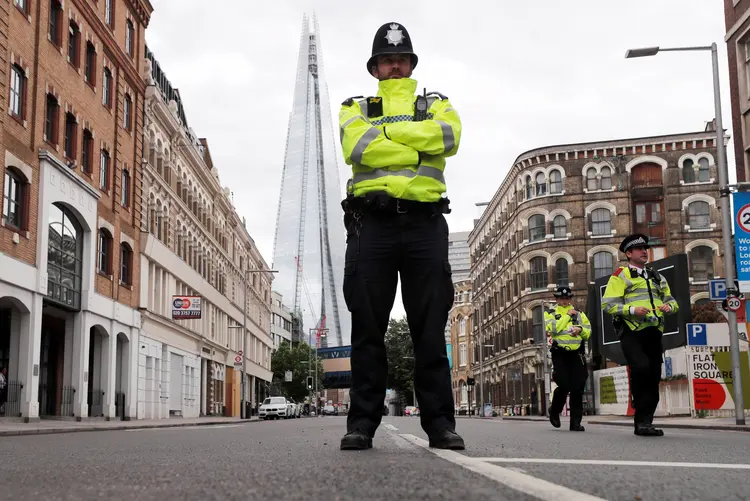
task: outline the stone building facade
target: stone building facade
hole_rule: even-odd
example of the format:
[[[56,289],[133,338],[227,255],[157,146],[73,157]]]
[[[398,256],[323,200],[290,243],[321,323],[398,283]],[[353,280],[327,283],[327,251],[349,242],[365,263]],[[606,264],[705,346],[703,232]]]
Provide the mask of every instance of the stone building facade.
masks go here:
[[[450,337],[449,343],[451,351],[450,355],[452,360],[452,374],[454,401],[457,412],[462,413],[471,411],[469,379],[472,375],[472,329],[471,325],[473,308],[472,303],[472,281],[467,279],[459,281],[454,283],[455,293],[453,305],[449,314],[448,322]]]
[[[574,305],[585,310],[588,285],[597,278],[611,274],[624,259],[617,249],[623,237],[635,231],[650,235],[652,260],[683,252],[688,254],[692,301],[707,301],[707,280],[719,277],[722,261],[715,135],[712,121],[703,131],[665,136],[547,147],[525,152],[516,160],[469,237],[473,299],[472,326],[473,348],[472,369],[477,385],[484,383],[485,402],[491,401],[494,407],[530,405],[532,391],[541,396],[543,376],[540,344],[544,341],[543,305],[553,301],[552,290],[563,283],[574,289]],[[483,377],[479,372],[479,357],[483,358]]]

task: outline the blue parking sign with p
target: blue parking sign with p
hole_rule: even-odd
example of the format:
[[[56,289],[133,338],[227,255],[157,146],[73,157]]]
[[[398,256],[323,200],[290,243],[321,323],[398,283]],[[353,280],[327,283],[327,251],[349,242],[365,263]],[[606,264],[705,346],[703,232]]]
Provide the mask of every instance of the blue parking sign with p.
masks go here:
[[[727,298],[727,294],[726,281],[723,279],[712,279],[709,283],[709,292],[711,301],[722,301]]]
[[[687,340],[689,346],[707,346],[707,324],[688,323],[687,326]]]

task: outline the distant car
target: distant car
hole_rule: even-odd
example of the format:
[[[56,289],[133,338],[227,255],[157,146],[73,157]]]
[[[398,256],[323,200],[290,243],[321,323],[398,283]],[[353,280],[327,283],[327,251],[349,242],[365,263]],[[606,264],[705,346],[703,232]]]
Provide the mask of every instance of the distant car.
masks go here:
[[[265,399],[259,410],[259,418],[263,420],[272,419],[287,418],[290,406],[286,398],[284,397],[270,397]]]
[[[324,406],[321,410],[321,415],[332,415],[334,416],[338,414],[337,409],[335,406],[329,404],[329,405]]]

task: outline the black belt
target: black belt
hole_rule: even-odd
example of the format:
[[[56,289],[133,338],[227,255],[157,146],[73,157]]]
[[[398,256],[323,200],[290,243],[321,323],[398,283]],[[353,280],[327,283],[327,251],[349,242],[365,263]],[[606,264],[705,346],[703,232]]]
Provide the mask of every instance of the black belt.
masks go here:
[[[380,194],[369,194],[362,197],[355,197],[351,196],[342,201],[341,205],[345,213],[352,212],[374,212],[388,214],[404,214],[411,213],[434,214],[440,213],[447,214],[451,212],[448,199],[444,198],[437,202],[422,202],[404,199],[395,198],[388,195]]]

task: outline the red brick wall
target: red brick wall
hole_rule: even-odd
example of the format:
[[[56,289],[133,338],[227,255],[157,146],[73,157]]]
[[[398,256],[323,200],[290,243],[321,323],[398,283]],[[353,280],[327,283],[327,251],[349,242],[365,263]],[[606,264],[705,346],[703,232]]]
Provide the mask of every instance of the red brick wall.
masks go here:
[[[6,106],[8,61],[3,62],[2,109],[5,115],[4,142],[13,153],[33,168],[28,240],[23,234],[19,245],[12,243],[13,232],[0,227],[0,250],[32,264],[36,261],[36,240],[38,233],[47,229],[38,227],[37,212],[39,185],[39,170],[38,149],[45,148],[64,162],[63,147],[65,110],[72,110],[78,118],[78,130],[75,172],[95,188],[102,195],[98,205],[98,216],[114,226],[112,267],[115,285],[106,276],[96,275],[96,291],[131,307],[138,307],[140,219],[140,191],[142,146],[142,121],[144,85],[140,76],[143,63],[144,33],[152,7],[142,0],[114,0],[114,31],[105,24],[104,2],[91,0],[65,0],[62,18],[62,50],[48,39],[49,1],[31,1],[31,23],[18,9],[10,8],[8,36],[9,51],[17,61],[20,57],[32,72],[28,77],[26,126],[7,116]],[[45,100],[48,89],[54,90],[60,105],[60,118],[58,126],[59,144],[57,148],[44,141]],[[132,288],[119,285],[119,249],[121,233],[133,240]],[[75,68],[67,61],[68,23],[72,17],[81,29],[80,69]],[[81,167],[83,129],[86,125],[94,133],[92,173],[83,173]],[[94,88],[84,80],[86,39],[93,41],[97,50]],[[105,190],[99,190],[99,156],[102,145],[110,150],[109,188]],[[113,72],[113,87],[112,108],[108,109],[101,102],[104,64]],[[132,58],[125,52],[126,23],[129,16],[135,26],[134,53]],[[123,125],[124,96],[128,92],[132,100],[132,131],[127,131]],[[126,167],[130,173],[130,202],[128,207],[122,207],[122,172]],[[0,9],[5,9],[7,2],[3,2]]]

